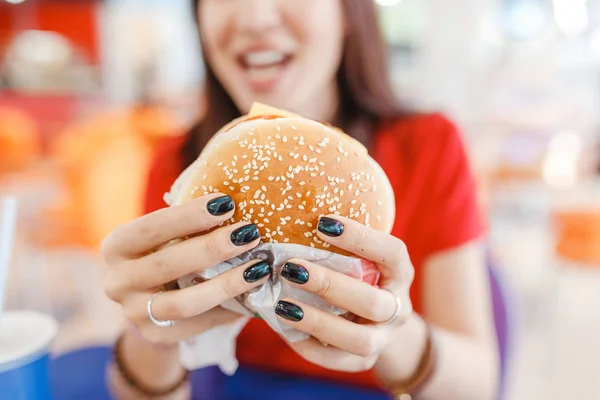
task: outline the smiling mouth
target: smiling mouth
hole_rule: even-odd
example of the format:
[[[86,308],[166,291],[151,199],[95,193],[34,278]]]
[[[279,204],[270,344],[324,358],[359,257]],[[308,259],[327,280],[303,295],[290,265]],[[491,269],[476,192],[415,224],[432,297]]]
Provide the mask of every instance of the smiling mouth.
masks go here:
[[[245,53],[239,56],[237,61],[240,66],[246,73],[251,83],[257,85],[262,85],[268,83],[274,83],[280,76],[285,67],[291,62],[293,58],[292,54],[271,50],[257,51]]]
[[[245,69],[261,69],[282,66],[288,63],[291,59],[293,55],[282,52],[271,50],[261,51],[250,52],[240,55],[238,59],[239,64]]]

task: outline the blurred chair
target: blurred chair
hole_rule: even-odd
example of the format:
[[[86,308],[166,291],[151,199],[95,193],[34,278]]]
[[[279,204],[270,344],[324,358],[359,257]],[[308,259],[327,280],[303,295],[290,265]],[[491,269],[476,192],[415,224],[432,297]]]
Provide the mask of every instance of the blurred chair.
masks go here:
[[[558,211],[553,212],[553,221],[555,226],[557,237],[556,251],[559,256],[565,259],[584,265],[594,268],[600,266],[600,207],[597,206],[591,207],[582,206],[571,209]]]
[[[516,319],[514,314],[516,310],[516,303],[515,298],[496,263],[488,252],[487,261],[488,271],[492,301],[493,313],[499,352],[500,364],[500,382],[498,399],[502,400],[504,396],[509,363],[511,358],[514,340],[515,324]]]
[[[5,174],[22,170],[30,166],[42,153],[41,144],[36,125],[33,119],[25,112],[19,109],[7,106],[0,106],[0,177]]]
[[[73,125],[60,135],[53,145],[51,152],[52,156],[59,164],[64,178],[65,194],[62,204],[50,213],[51,225],[60,226],[61,236],[53,232],[51,245],[63,245],[76,244],[95,249],[106,235],[117,226],[141,215],[145,192],[146,178],[156,145],[165,137],[176,134],[181,130],[173,116],[161,109],[146,107],[110,113],[106,113]]]

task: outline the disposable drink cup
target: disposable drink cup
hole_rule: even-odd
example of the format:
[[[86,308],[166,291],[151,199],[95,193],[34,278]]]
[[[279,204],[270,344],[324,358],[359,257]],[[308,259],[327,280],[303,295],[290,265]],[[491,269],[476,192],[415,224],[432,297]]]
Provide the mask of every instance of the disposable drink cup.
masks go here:
[[[0,320],[0,398],[15,400],[45,400],[52,399],[48,370],[50,347],[58,331],[58,322],[48,315],[32,311],[6,311]]]

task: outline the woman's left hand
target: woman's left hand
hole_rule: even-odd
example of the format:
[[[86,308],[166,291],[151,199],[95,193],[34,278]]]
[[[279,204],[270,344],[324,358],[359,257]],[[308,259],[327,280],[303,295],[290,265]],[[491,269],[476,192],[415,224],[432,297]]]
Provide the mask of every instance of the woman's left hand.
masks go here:
[[[288,261],[282,271],[282,277],[291,283],[309,292],[315,293],[332,304],[348,311],[359,317],[352,321],[305,304],[290,298],[283,299],[276,305],[276,312],[282,322],[311,335],[311,339],[289,344],[293,349],[306,360],[329,369],[351,372],[357,372],[371,369],[388,343],[395,329],[407,321],[412,312],[409,290],[414,276],[414,270],[404,243],[396,237],[367,227],[355,221],[337,216],[329,216],[320,218],[318,233],[319,238],[335,246],[374,262],[379,266],[381,277],[378,288],[343,274],[304,260],[294,259]]]

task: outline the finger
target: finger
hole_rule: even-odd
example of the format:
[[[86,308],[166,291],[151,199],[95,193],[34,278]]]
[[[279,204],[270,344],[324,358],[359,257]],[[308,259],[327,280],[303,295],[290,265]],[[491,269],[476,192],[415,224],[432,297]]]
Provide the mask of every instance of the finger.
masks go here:
[[[362,325],[354,323],[343,318],[291,299],[282,299],[276,306],[275,312],[282,322],[310,335],[321,341],[345,351],[363,357],[369,357],[379,353],[385,342],[385,331],[380,327],[373,325]]]
[[[167,247],[134,261],[118,272],[126,287],[141,290],[158,286],[177,279],[189,273],[204,270],[238,255],[255,247],[259,244],[261,234],[256,225],[245,222],[242,222],[220,228],[210,233],[182,241],[172,246]]]
[[[318,340],[312,337],[304,341],[289,343],[289,346],[299,355],[306,360],[325,368],[332,370],[347,372],[360,372],[370,370],[377,360],[377,357],[363,357],[344,351],[332,346],[325,346]]]
[[[285,263],[281,271],[281,276],[293,285],[299,287],[308,292],[316,294],[334,305],[373,322],[384,322],[389,320],[396,314],[397,302],[394,294],[387,290],[383,290],[369,285],[354,278],[341,273],[304,260],[292,259]]]
[[[108,260],[121,257],[126,258],[146,253],[171,240],[183,237],[207,230],[219,225],[231,217],[235,207],[233,200],[228,196],[221,193],[214,193],[191,201],[179,206],[165,208],[138,218],[117,228],[103,240],[101,248],[103,256]]]
[[[381,269],[382,275],[388,279],[397,279],[408,284],[412,283],[414,276],[414,271],[404,242],[390,234],[367,227],[351,219],[335,215],[328,215],[319,219],[317,235],[323,240],[335,246],[377,263]]]
[[[234,298],[264,283],[269,277],[272,272],[272,267],[262,260],[254,260],[243,265],[230,270],[208,281],[180,290],[164,292],[155,297],[152,303],[151,309],[153,317],[161,321],[168,320],[177,320],[194,317],[220,305],[227,300]],[[151,295],[147,293],[139,293],[129,299],[126,309],[126,316],[131,320],[148,320],[147,305]]]
[[[145,322],[138,328],[144,339],[153,344],[167,346],[171,346],[185,340],[205,332],[217,326],[229,324],[234,322],[243,316],[232,311],[220,307],[216,307],[204,313],[187,319],[178,320],[176,324],[171,327],[167,328],[157,326],[150,322]]]

